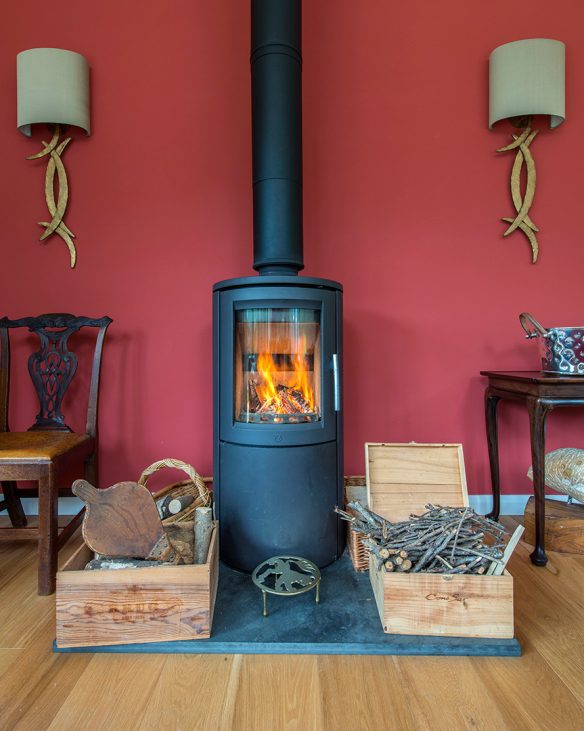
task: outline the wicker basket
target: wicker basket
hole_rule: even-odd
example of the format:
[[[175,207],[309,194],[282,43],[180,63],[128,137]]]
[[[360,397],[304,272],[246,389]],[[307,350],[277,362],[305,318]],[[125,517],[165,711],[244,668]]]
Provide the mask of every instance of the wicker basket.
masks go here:
[[[359,572],[368,570],[369,551],[361,542],[362,536],[351,529],[350,524],[347,524],[347,541],[349,552],[354,569]],[[345,506],[353,500],[358,500],[365,506],[367,502],[366,491],[366,480],[364,476],[345,476],[344,480],[345,496]]]
[[[162,468],[167,467],[183,470],[188,476],[188,480],[173,483],[152,494],[155,501],[169,496],[175,498],[190,494],[196,499],[188,507],[176,515],[172,515],[162,520],[163,525],[192,520],[197,507],[210,506],[212,501],[211,493],[208,488],[213,479],[209,477],[202,478],[191,465],[179,460],[168,458],[154,463],[143,471],[138,481],[142,485],[146,485],[148,478]]]

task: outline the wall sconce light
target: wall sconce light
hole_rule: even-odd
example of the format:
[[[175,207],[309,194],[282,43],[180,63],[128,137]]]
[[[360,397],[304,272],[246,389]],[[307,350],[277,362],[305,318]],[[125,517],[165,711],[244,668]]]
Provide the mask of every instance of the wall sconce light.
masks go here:
[[[56,234],[64,240],[70,253],[71,268],[75,267],[77,254],[73,240],[75,236],[63,221],[68,201],[68,183],[66,171],[61,156],[72,138],[68,136],[61,140],[61,125],[81,127],[90,135],[89,76],[89,65],[85,58],[78,53],[54,48],[37,48],[24,51],[17,55],[17,127],[24,134],[30,137],[32,124],[43,123],[54,125],[50,142],[41,141],[44,149],[26,159],[36,159],[49,156],[45,177],[45,198],[51,220],[38,223],[45,229],[39,240],[44,241],[52,234]],[[55,201],[55,173],[58,181],[58,195]]]
[[[530,146],[539,130],[532,130],[532,119],[534,115],[549,115],[552,130],[565,120],[565,44],[559,41],[548,39],[526,39],[501,45],[492,52],[489,59],[489,128],[502,119],[508,119],[518,130],[510,144],[497,150],[499,152],[516,151],[511,174],[511,195],[516,214],[514,218],[502,218],[509,224],[503,235],[508,236],[518,228],[528,237],[532,252],[532,264],[537,261],[539,249],[536,234],[539,230],[528,215],[535,195],[536,169]],[[525,165],[525,191],[521,192],[522,170]]]

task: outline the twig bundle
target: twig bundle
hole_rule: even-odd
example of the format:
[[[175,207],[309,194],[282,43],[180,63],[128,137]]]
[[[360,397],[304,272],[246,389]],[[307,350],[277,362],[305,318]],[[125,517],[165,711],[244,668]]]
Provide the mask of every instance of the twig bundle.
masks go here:
[[[443,573],[453,574],[464,573],[483,574],[493,572],[497,566],[500,570],[503,561],[505,528],[499,523],[476,514],[472,508],[454,508],[426,504],[427,512],[421,515],[411,515],[409,520],[392,523],[364,507],[356,500],[347,505],[351,513],[335,507],[335,512],[350,523],[353,531],[363,535],[362,542],[377,559],[377,568],[392,571]]]

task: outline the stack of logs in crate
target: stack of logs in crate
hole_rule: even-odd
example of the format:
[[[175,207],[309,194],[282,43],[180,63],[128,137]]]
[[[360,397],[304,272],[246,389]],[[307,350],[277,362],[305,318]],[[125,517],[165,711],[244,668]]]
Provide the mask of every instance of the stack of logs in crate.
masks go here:
[[[488,561],[480,565],[480,556],[476,556],[476,573],[458,573],[450,567],[450,573],[439,573],[433,562],[440,561],[435,552],[420,571],[410,572],[412,560],[419,561],[425,558],[404,545],[395,551],[384,549],[382,556],[374,543],[351,531],[349,537],[349,550],[356,570],[363,570],[365,559],[383,628],[386,633],[397,634],[498,638],[512,638],[514,633],[513,616],[513,577],[505,570],[499,575],[487,574]],[[453,509],[468,507],[468,500],[462,446],[445,444],[369,444],[365,444],[367,504],[370,510],[393,524],[408,520],[412,514],[421,515],[427,512],[427,506],[447,506]],[[453,510],[445,518],[444,525],[451,524],[455,512],[462,520],[457,522],[464,526],[465,510]],[[346,484],[346,497],[359,500],[354,478],[354,484]],[[443,540],[453,538],[448,533]],[[439,507],[433,517],[438,518]]]
[[[83,481],[76,483],[75,490],[88,506],[83,529],[84,543],[57,574],[56,610],[57,618],[57,646],[61,648],[128,644],[209,638],[217,589],[219,552],[217,522],[210,520],[210,531],[200,527],[198,545],[195,537],[197,510],[207,518],[211,508],[200,508],[210,503],[210,495],[202,479],[190,466],[175,460],[163,460],[144,471],[139,483],[120,483],[105,490],[97,490]],[[171,485],[151,495],[145,486],[149,474],[163,466],[189,468],[193,479]],[[182,500],[186,508],[175,514],[166,510],[170,502],[191,495],[195,500]],[[144,556],[145,560],[102,558],[102,554],[120,556]],[[152,528],[154,537],[139,552],[140,542]],[[106,516],[104,530],[97,519],[93,530],[90,520],[93,512],[95,517]],[[139,512],[134,509],[136,496],[147,503]],[[112,509],[114,497],[127,496]],[[100,504],[104,505],[101,516],[96,511]]]

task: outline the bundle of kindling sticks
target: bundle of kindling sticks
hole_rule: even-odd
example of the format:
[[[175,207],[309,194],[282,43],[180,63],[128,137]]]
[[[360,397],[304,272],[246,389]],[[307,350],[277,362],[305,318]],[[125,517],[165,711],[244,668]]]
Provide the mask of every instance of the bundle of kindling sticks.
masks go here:
[[[411,515],[409,520],[393,523],[366,508],[358,500],[347,504],[348,512],[335,507],[335,511],[350,524],[351,529],[363,536],[361,542],[377,560],[377,568],[387,571],[420,572],[458,574],[463,573],[494,575],[501,575],[523,531],[523,526],[519,526],[507,542],[505,527],[500,523],[479,515],[471,507],[455,508],[426,504],[427,511],[421,515]]]

